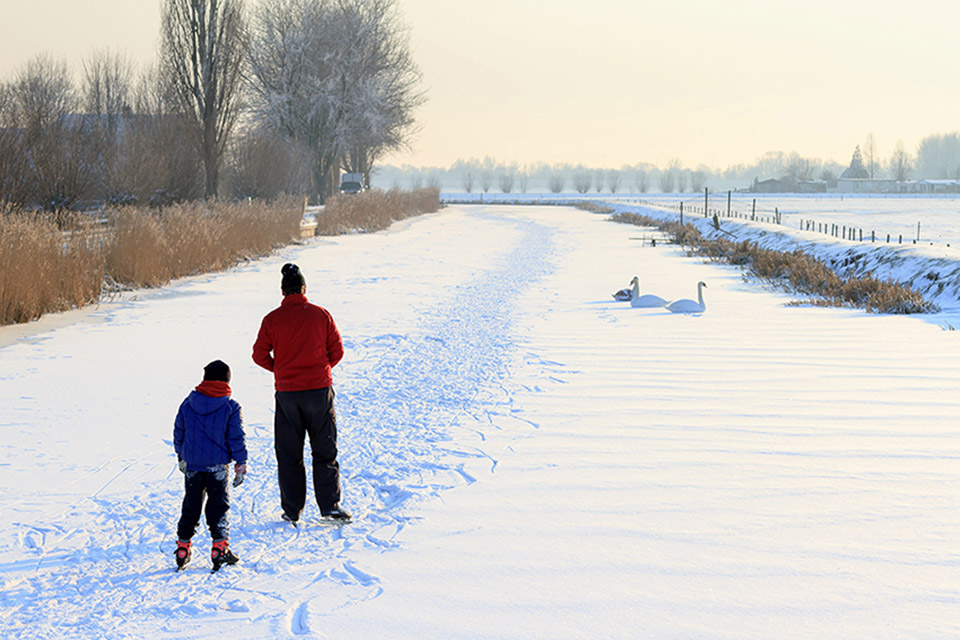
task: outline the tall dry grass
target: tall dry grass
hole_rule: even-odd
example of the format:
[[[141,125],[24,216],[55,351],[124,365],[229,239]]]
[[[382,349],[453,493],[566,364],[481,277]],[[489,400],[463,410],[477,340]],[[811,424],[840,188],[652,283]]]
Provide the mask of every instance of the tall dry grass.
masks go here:
[[[423,188],[408,192],[403,192],[395,189],[387,191],[379,190],[368,191],[358,194],[339,194],[327,200],[323,213],[317,216],[317,235],[334,235],[377,231],[387,228],[394,222],[410,217],[439,210],[439,188]]]
[[[0,206],[0,324],[12,324],[36,319],[45,313],[66,310],[99,300],[105,279],[126,287],[156,287],[179,277],[227,268],[241,261],[269,254],[276,248],[298,238],[303,214],[303,200],[294,196],[267,203],[192,203],[173,206],[162,210],[126,207],[108,210],[106,225],[96,224],[77,214],[56,220]]]
[[[58,221],[69,228],[64,232],[53,218],[22,212],[3,205],[0,209],[0,324],[11,324],[31,321],[48,312],[72,309],[95,301],[99,298],[105,270],[106,252],[101,237],[83,228],[81,219],[75,216],[61,217]]]
[[[240,261],[263,256],[298,237],[303,213],[303,198],[287,197],[268,204],[260,201],[246,203],[190,202],[171,206],[156,212],[141,208],[122,207],[108,211],[114,232],[107,254],[107,272],[117,283],[137,287],[158,286],[177,278],[227,268]]]
[[[870,274],[857,276],[837,273],[822,261],[801,251],[783,252],[763,249],[750,241],[732,242],[722,238],[711,240],[703,237],[695,227],[671,222],[666,223],[638,214],[620,213],[611,218],[617,222],[660,228],[679,244],[686,246],[710,259],[740,266],[750,275],[813,298],[814,304],[825,306],[851,306],[864,309],[869,312],[902,314],[934,312],[939,308],[935,304],[924,301],[921,294],[900,283],[890,280],[881,280]]]

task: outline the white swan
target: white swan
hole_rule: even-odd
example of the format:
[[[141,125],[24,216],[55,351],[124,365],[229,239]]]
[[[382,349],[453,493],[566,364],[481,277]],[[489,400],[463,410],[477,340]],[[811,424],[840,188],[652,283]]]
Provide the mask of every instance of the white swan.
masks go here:
[[[651,294],[640,295],[639,277],[635,276],[631,281],[632,288],[630,301],[632,307],[639,308],[645,308],[660,307],[666,305],[667,301],[657,295]]]
[[[705,304],[703,298],[702,289],[707,286],[704,282],[698,282],[698,302],[688,299],[682,299],[671,302],[665,308],[674,313],[703,313],[705,310]]]

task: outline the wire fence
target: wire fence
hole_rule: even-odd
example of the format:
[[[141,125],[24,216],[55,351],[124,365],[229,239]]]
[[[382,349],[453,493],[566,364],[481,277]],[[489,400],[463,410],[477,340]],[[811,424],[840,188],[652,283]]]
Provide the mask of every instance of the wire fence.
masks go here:
[[[718,229],[720,219],[735,219],[743,221],[779,225],[784,225],[783,212],[777,207],[758,208],[757,199],[753,198],[747,203],[743,199],[733,200],[733,191],[728,191],[725,197],[705,191],[702,197],[666,202],[661,200],[629,198],[620,201],[674,211],[679,213],[681,225],[685,215],[690,216],[713,217]],[[810,218],[797,217],[796,225],[799,230],[818,233],[853,242],[916,244],[921,241],[922,226],[920,220],[916,224],[916,234],[880,232],[875,229],[866,229],[861,226],[820,221]],[[749,204],[749,210],[743,210],[743,204]]]

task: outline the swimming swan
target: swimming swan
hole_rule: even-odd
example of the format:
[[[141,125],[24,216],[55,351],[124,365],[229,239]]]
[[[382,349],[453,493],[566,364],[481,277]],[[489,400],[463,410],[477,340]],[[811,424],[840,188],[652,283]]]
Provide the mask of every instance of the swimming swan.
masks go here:
[[[632,307],[639,308],[645,308],[660,307],[667,304],[666,300],[658,296],[651,294],[640,295],[639,277],[635,276],[631,281],[632,288],[630,301]]]
[[[665,308],[674,313],[703,313],[705,310],[705,304],[703,298],[702,289],[707,286],[704,282],[698,282],[698,302],[688,299],[682,299],[671,302]]]

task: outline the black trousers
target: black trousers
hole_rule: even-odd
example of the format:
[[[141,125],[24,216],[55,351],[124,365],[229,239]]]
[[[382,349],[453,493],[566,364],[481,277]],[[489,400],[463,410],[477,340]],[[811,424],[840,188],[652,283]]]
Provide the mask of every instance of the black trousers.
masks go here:
[[[205,515],[212,539],[216,541],[228,538],[229,532],[227,514],[230,504],[228,485],[229,473],[225,464],[219,471],[186,471],[185,476],[185,495],[182,506],[182,511],[178,526],[178,537],[182,540],[191,540],[199,524],[205,496],[206,500]]]
[[[298,520],[306,502],[306,475],[304,461],[305,438],[309,436],[312,455],[313,482],[316,501],[322,513],[327,513],[340,502],[339,467],[337,460],[337,439],[336,418],[333,404],[334,394],[332,387],[320,389],[284,392],[276,392],[275,433],[275,449],[278,465],[278,478],[283,512],[294,520]]]

